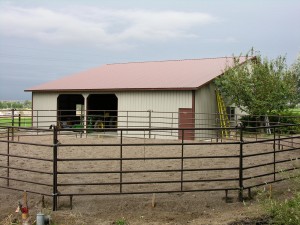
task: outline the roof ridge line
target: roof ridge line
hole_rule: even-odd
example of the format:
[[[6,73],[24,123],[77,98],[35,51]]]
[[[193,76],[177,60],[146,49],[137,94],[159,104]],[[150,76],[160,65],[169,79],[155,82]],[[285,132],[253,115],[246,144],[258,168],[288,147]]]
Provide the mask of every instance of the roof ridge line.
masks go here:
[[[224,56],[222,57],[214,57],[200,58],[196,59],[198,58],[192,59],[176,59],[166,60],[148,61],[144,61],[128,62],[112,63],[104,64],[109,66],[109,65],[126,64],[130,64],[137,63],[135,64],[142,63],[140,64],[144,63],[161,62],[170,62],[187,61],[191,61],[196,60],[194,61],[201,60],[214,59],[229,58],[233,58],[233,56]],[[246,57],[244,56],[237,56],[240,57]]]

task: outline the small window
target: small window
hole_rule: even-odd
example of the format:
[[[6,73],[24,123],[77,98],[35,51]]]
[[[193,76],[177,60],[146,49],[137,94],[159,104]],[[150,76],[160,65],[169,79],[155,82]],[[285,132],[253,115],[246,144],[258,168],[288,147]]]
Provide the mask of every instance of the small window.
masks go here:
[[[76,104],[76,116],[83,116],[84,114],[83,113],[84,109],[84,105],[80,104]]]
[[[228,119],[231,121],[235,119],[235,107],[226,107],[226,111],[228,115]]]

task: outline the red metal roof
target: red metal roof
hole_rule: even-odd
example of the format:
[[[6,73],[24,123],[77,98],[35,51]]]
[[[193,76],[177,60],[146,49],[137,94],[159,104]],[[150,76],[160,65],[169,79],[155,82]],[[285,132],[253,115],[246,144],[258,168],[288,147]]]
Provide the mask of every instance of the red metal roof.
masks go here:
[[[212,58],[185,60],[156,61],[144,62],[138,62],[114,64],[108,64],[56,80],[49,82],[30,88],[24,91],[79,91],[84,90],[111,91],[134,90],[194,90],[209,82],[223,73],[226,68],[233,65],[233,57],[223,57],[219,58]],[[239,62],[243,63],[246,59],[245,57],[241,57]]]

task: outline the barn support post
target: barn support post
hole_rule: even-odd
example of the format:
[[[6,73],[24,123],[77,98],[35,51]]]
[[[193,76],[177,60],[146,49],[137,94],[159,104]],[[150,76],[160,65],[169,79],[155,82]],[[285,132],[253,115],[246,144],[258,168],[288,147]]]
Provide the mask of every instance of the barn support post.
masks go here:
[[[88,115],[87,116],[88,112],[88,108],[87,103],[89,101],[87,101],[89,94],[82,94],[82,95],[84,98],[84,120],[83,118],[84,122],[83,120],[84,130],[84,132],[87,136],[87,129],[86,131],[87,127],[87,125],[88,117],[87,119]]]
[[[240,129],[240,147],[239,164],[239,193],[238,197],[240,202],[244,201],[243,200],[243,192],[244,188],[243,183],[243,128],[242,126],[238,129]]]
[[[57,209],[58,194],[57,185],[57,153],[58,147],[57,130],[57,126],[53,126],[53,194],[52,192],[53,200],[53,211],[56,211]]]

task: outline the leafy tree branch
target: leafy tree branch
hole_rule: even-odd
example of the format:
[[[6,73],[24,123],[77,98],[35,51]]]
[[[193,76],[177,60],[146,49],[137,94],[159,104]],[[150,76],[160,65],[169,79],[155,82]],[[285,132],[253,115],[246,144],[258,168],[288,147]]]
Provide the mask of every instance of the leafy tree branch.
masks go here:
[[[281,112],[294,107],[300,102],[299,93],[300,75],[287,68],[285,57],[280,56],[273,60],[263,58],[259,55],[254,56],[252,51],[251,55],[246,54],[246,61],[241,63],[242,56],[234,57],[234,64],[230,66],[228,65],[223,75],[214,81],[226,100],[228,104],[234,104],[241,109],[246,112],[253,115],[268,115],[272,112]]]

